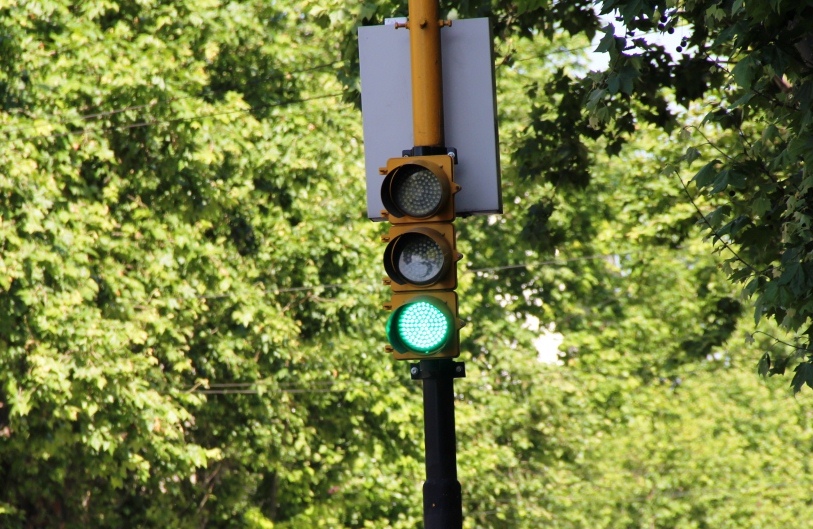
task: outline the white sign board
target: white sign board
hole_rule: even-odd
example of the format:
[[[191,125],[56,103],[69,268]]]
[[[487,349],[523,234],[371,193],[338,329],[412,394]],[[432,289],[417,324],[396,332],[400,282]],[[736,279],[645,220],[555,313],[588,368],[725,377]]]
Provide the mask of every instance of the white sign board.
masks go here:
[[[455,168],[455,182],[461,186],[461,191],[455,195],[455,209],[459,216],[502,213],[493,59],[488,18],[453,20],[453,25],[441,29],[445,147],[457,149],[458,163]],[[390,158],[400,157],[403,151],[413,148],[411,72],[409,30],[391,25],[360,27],[358,31],[361,78],[361,89],[367,187],[367,214],[371,220],[382,221],[380,190],[383,179],[378,170]]]

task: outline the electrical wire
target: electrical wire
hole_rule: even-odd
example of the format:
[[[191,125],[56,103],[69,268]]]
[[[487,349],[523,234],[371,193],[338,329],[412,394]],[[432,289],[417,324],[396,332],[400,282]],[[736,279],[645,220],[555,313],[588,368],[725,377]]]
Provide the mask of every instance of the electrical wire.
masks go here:
[[[318,393],[345,392],[365,388],[378,388],[382,390],[390,387],[394,384],[411,387],[413,380],[394,377],[390,378],[370,380],[364,379],[313,381],[306,387],[283,384],[276,388],[258,389],[255,388],[274,385],[274,380],[266,378],[255,381],[235,382],[219,382],[201,383],[183,391],[189,393],[214,394],[240,394],[263,395],[278,393]],[[491,384],[499,385],[511,383],[510,372],[507,376],[489,371],[481,371],[475,374],[470,372],[465,378],[460,379],[457,393],[459,397],[472,389],[497,393],[505,393],[504,389],[492,387]],[[560,379],[570,381],[584,382],[586,378],[593,378],[597,380],[617,380],[628,381],[641,379],[637,376],[605,374],[593,371],[585,373],[574,372],[563,367],[557,367],[533,373],[534,378]],[[733,368],[723,366],[715,368],[712,364],[707,364],[712,369],[700,368],[673,373],[659,378],[663,383],[668,383],[673,387],[677,387],[692,379],[692,375],[705,374],[716,375],[720,371],[732,370]],[[482,384],[488,383],[488,388],[482,387],[472,388],[472,383]]]
[[[207,91],[211,91],[207,85],[204,89],[204,94],[193,94],[173,97],[166,99],[160,99],[147,103],[136,105],[131,105],[110,110],[96,112],[63,118],[53,123],[49,125],[70,123],[75,120],[79,120],[86,121],[103,117],[107,117],[129,111],[150,108],[160,104],[167,104],[192,98],[206,97]],[[325,63],[295,71],[287,72],[277,71],[276,74],[292,75],[296,75],[336,66],[345,61],[337,60],[329,63]],[[16,132],[38,128],[45,125],[27,125],[15,126],[9,125],[4,127],[0,127],[0,133],[7,132]],[[273,75],[256,79],[246,83],[246,86],[252,86],[273,79]],[[61,118],[65,113],[47,115],[32,117],[31,119]],[[85,110],[91,107],[84,107],[83,112]]]
[[[247,109],[242,109],[161,120],[146,120],[135,123],[110,127],[91,128],[87,127],[73,131],[17,138],[7,138],[5,142],[20,140],[25,141],[47,139],[75,135],[81,135],[91,132],[118,130],[124,130],[162,124],[190,121],[203,118],[250,112],[257,109],[277,107],[330,97],[337,97],[342,93],[312,97],[260,105]],[[17,132],[27,130],[34,130],[43,126],[63,124],[78,120],[87,121],[111,116],[125,112],[136,110],[148,109],[160,104],[168,104],[173,102],[201,96],[197,95],[187,95],[136,105],[130,105],[110,110],[96,112],[75,116],[62,118],[54,123],[38,125],[10,126],[0,127],[0,132]],[[343,63],[342,59],[290,72],[275,72],[275,74],[296,75],[327,68],[331,68]],[[547,52],[546,55],[567,53],[571,54],[592,47],[593,43],[579,47],[560,49]],[[272,76],[255,79],[246,85],[251,86],[269,80]],[[538,56],[530,56],[514,59],[514,63],[541,58]],[[659,32],[649,32],[641,35],[644,36],[657,34]],[[49,117],[58,117],[64,114],[53,114]],[[42,119],[41,116],[32,119]]]
[[[106,111],[98,111],[91,113],[62,118],[55,122],[41,125],[8,126],[0,127],[0,132],[16,132],[35,129],[48,125],[63,124],[78,120],[86,121],[110,116],[125,112],[150,108],[160,104],[166,104],[191,98],[201,97],[201,95],[187,95],[136,105],[130,105]],[[276,71],[275,74],[294,75],[335,67],[343,63],[343,59],[288,72]],[[108,130],[126,129],[178,121],[189,121],[197,117],[190,117],[166,120],[150,120],[139,123],[103,129]],[[76,131],[21,138],[15,138],[23,141],[80,134],[86,133],[89,129],[85,128]],[[566,53],[571,54],[593,47],[592,43],[587,45],[571,48],[558,49],[546,53],[545,55],[562,54]],[[252,86],[270,80],[274,76],[260,77],[246,84]],[[528,56],[514,59],[513,62],[521,62],[542,58],[538,56]],[[228,114],[232,112],[225,112],[200,115],[199,118]],[[255,107],[255,109],[265,107],[284,106],[285,102]],[[38,116],[32,119],[61,117],[64,113],[47,116]],[[642,36],[658,34],[660,32],[650,32],[642,34]],[[309,101],[309,97],[299,101]],[[245,109],[233,112],[245,112]]]
[[[627,257],[636,254],[644,253],[642,249],[641,251],[607,254],[601,254],[565,259],[557,259],[538,261],[534,262],[494,267],[472,268],[464,271],[464,273],[487,273],[506,270],[526,268],[549,265],[564,265],[571,262],[590,260],[604,259],[622,256]]]
[[[599,254],[568,258],[557,258],[548,260],[532,261],[523,263],[491,267],[473,268],[461,270],[461,274],[484,274],[497,273],[502,271],[520,269],[531,269],[542,266],[566,266],[570,263],[593,260],[604,260],[621,256],[626,257],[646,253],[644,250],[630,252]],[[273,287],[264,289],[266,294],[274,294],[308,292],[319,290],[350,289],[362,286],[367,287],[376,283],[377,279],[373,277],[350,282],[291,287]],[[177,300],[192,299],[227,299],[233,296],[228,293],[219,293],[217,294],[204,294],[192,296],[169,296],[161,299],[173,299]]]
[[[629,256],[644,253],[644,250],[632,252],[600,254],[569,258],[559,258],[548,260],[532,261],[524,263],[498,266],[494,267],[471,268],[459,271],[466,274],[491,273],[516,269],[529,269],[541,266],[565,266],[570,263],[582,261],[607,259],[619,256]],[[294,287],[266,288],[265,293],[272,294],[306,292],[317,290],[349,289],[361,286],[368,286],[376,282],[376,278],[367,278],[367,279],[344,283],[336,283]],[[232,296],[227,293],[205,294],[187,297],[171,296],[161,299],[174,299],[178,300],[189,299],[226,299]]]
[[[90,133],[132,129],[163,124],[178,123],[226,115],[245,114],[261,109],[283,107],[321,99],[340,97],[344,93],[338,92],[297,99],[294,99],[254,106],[249,108],[239,109],[186,116],[162,120],[157,119],[109,127],[88,127],[76,130],[58,133],[18,138],[8,138],[4,140],[0,140],[0,144],[16,141],[29,141],[63,137],[67,136],[84,135]]]
[[[200,95],[188,95],[174,97],[164,100],[158,100],[143,104],[127,106],[105,111],[101,111],[60,119],[55,124],[63,124],[75,120],[87,120],[110,116],[129,111],[150,108],[159,104],[168,104],[173,102],[202,96]],[[280,70],[275,71],[275,75],[281,74],[288,75],[296,75],[337,66],[343,63],[342,58],[334,61],[292,71],[285,72]],[[546,52],[545,55],[570,54],[593,47],[593,43],[572,48],[562,48]],[[25,130],[36,129],[40,125],[27,125],[23,126],[10,126],[0,127],[0,132],[14,132]],[[521,62],[543,58],[538,55],[514,58],[512,62]],[[256,79],[246,84],[252,86],[270,80],[274,76],[268,76]],[[64,113],[38,116],[34,119],[52,118],[64,115]],[[663,33],[657,30],[641,34],[642,37],[654,35]]]
[[[594,47],[596,43],[591,43],[589,44],[572,48],[561,48],[545,52],[544,55],[532,55],[513,59],[512,62],[521,62],[538,59],[544,59],[544,56],[560,54],[571,54],[575,55],[575,52],[582,51]],[[660,31],[652,31],[636,35],[632,38],[637,38],[655,35],[661,35],[664,33]]]
[[[741,494],[751,498],[760,498],[765,502],[771,501],[763,495],[767,490],[808,490],[812,484],[803,482],[791,483],[787,482],[769,483],[757,483],[750,487],[710,487],[688,488],[682,490],[652,489],[623,499],[631,503],[651,503],[658,499],[678,499],[688,497],[712,497],[720,495],[729,496],[736,494]],[[569,492],[562,494],[559,490],[571,491],[573,486],[586,489],[623,493],[617,486],[609,487],[600,485],[591,480],[581,480],[546,492],[543,497],[572,502],[578,500],[595,505],[602,498],[580,496]],[[512,511],[511,505],[516,506],[516,498],[509,500],[493,501],[494,509],[473,511],[466,513],[470,517],[488,517],[499,513]],[[600,503],[612,502],[620,509],[624,508],[617,497]],[[664,475],[688,475],[678,472],[669,472]]]

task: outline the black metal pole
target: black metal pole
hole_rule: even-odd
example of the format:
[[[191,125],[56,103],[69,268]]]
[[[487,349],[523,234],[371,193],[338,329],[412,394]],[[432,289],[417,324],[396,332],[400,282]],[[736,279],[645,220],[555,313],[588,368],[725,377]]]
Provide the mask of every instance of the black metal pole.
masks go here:
[[[454,378],[465,377],[465,364],[446,359],[441,360],[423,360],[411,366],[412,378],[422,380],[423,386],[426,474],[426,480],[423,487],[424,529],[461,529],[463,520],[461,487],[457,479],[456,444],[454,413],[454,393],[453,384]]]

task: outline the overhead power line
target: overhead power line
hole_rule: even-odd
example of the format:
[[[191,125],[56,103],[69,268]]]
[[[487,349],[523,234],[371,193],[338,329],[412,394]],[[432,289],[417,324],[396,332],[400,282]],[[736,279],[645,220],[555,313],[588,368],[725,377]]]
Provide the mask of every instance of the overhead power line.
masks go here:
[[[108,110],[99,110],[89,113],[69,117],[70,110],[60,113],[33,117],[32,119],[58,119],[48,124],[63,124],[72,122],[76,120],[87,121],[100,118],[108,117],[125,112],[145,109],[193,98],[202,98],[215,93],[207,86],[203,86],[201,93],[178,96],[162,99],[157,99],[148,103],[129,105]],[[246,83],[246,86],[253,86],[272,79],[280,75],[289,76],[334,67],[345,62],[340,60],[330,62],[292,71],[276,70],[273,75],[258,78]],[[43,126],[27,124],[18,126],[8,125],[0,128],[0,132],[16,132],[35,129]],[[92,107],[87,106],[78,111],[83,112]]]
[[[341,96],[342,92],[338,92],[297,99],[293,99],[255,106],[248,108],[192,115],[166,119],[154,119],[133,123],[113,126],[87,127],[78,130],[18,138],[8,138],[0,141],[0,143],[9,143],[13,141],[28,141],[79,135],[91,133],[131,129],[164,124],[185,122],[214,117],[237,114],[245,114],[262,109],[288,106],[321,99],[332,98]]]
[[[589,255],[569,258],[559,258],[491,267],[462,269],[460,273],[498,273],[502,271],[520,269],[531,269],[542,266],[566,266],[571,263],[583,261],[598,260],[604,260],[620,256],[627,257],[647,252],[640,251]],[[300,293],[321,290],[350,289],[362,286],[368,287],[371,279],[359,279],[359,280],[343,283],[337,283],[297,286],[298,287],[270,287],[257,283],[258,287],[264,288],[264,294]],[[204,294],[186,297],[172,296],[160,297],[157,299],[174,299],[178,300],[189,299],[226,299],[232,297],[231,293],[224,292],[220,293]]]
[[[201,383],[183,391],[191,393],[214,394],[242,394],[311,393],[345,392],[363,388],[389,388],[394,384],[410,387],[414,385],[414,381],[393,377],[392,378],[371,380],[361,379],[312,381],[304,385],[282,384],[276,385],[273,379],[260,379],[255,381],[233,382],[213,382]],[[555,378],[573,382],[583,382],[586,378],[618,380],[642,380],[634,375],[618,375],[594,371],[588,372],[580,372],[562,367],[542,371],[536,372],[532,376],[550,379]],[[457,393],[464,394],[470,392],[473,384],[482,384],[477,389],[484,390],[483,383],[488,384],[488,392],[499,393],[505,391],[498,386],[504,382],[508,383],[519,379],[486,370],[478,373],[468,373],[466,379],[461,379],[461,384],[467,385]],[[663,373],[660,379],[663,383],[678,385],[688,382],[693,375],[713,373],[736,370],[721,363],[715,364],[709,363],[704,367],[667,373]]]

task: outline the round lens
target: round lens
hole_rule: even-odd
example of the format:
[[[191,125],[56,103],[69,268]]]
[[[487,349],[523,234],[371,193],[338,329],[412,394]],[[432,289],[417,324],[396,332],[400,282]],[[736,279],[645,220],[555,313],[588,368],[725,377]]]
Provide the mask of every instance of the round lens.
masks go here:
[[[408,305],[402,309],[397,322],[397,332],[401,339],[408,348],[414,351],[427,353],[435,351],[443,346],[449,338],[452,328],[452,323],[449,317],[438,307],[431,303],[424,301],[419,301]]]
[[[396,206],[407,215],[418,218],[431,216],[440,206],[443,199],[443,187],[437,176],[430,170],[422,167],[393,182],[392,195]]]
[[[444,260],[444,254],[439,244],[426,235],[417,234],[408,238],[401,248],[397,260],[397,267],[399,272],[408,282],[419,285],[424,285],[434,283],[443,270]]]

